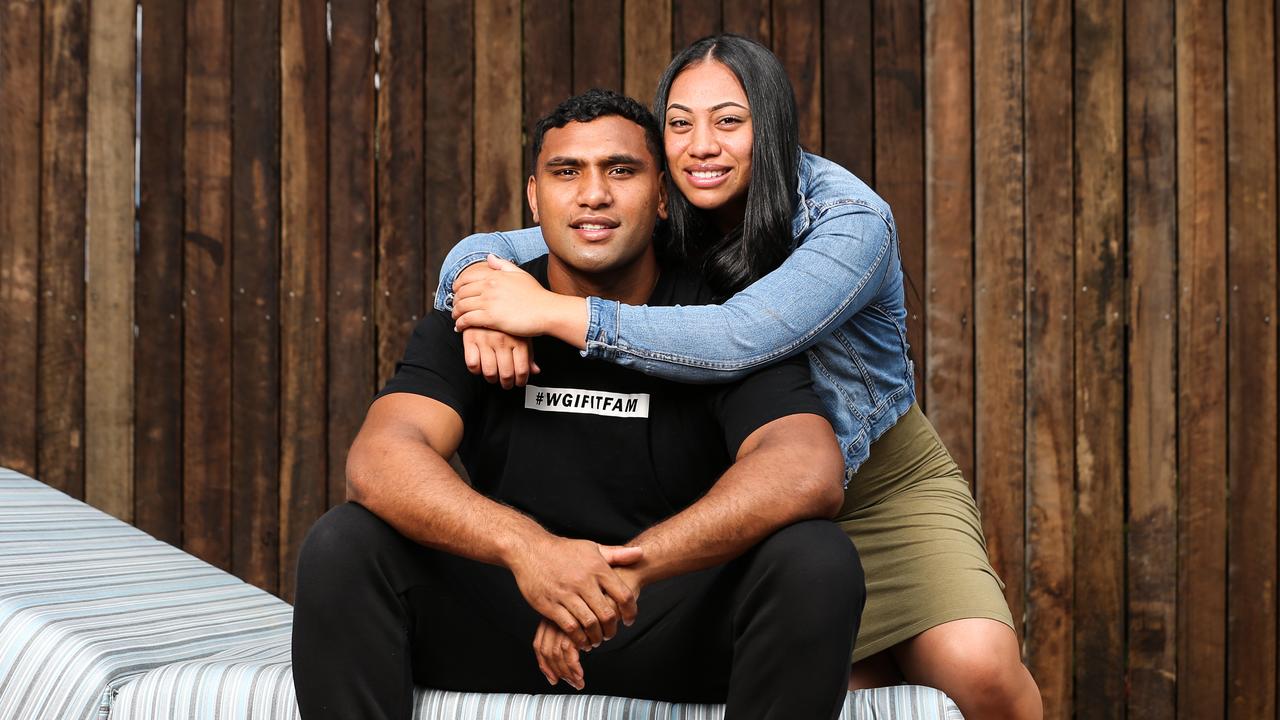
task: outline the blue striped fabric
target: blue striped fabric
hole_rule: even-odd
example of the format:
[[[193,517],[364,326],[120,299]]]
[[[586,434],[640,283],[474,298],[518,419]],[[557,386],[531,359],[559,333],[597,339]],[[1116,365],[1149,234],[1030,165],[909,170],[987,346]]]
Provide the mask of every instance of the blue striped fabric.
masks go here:
[[[4,720],[291,720],[298,717],[289,659],[291,608],[282,601],[98,511],[22,475],[0,468],[0,717]],[[420,689],[415,698],[417,720],[721,720],[724,706],[704,706],[596,696],[544,696],[462,693]],[[930,688],[903,686],[849,693],[841,718],[854,720],[962,720],[959,712],[946,696]]]
[[[107,717],[113,690],[145,672],[174,662],[202,658],[231,648],[288,642],[292,609],[280,600],[130,526],[24,476],[0,468],[0,719],[64,720]]]

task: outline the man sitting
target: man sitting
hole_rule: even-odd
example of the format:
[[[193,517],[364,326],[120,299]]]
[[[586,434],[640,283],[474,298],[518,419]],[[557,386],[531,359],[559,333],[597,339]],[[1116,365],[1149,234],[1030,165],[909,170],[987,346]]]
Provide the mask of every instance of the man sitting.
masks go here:
[[[680,385],[583,358],[576,350],[551,338],[534,340],[540,376],[521,391],[493,386],[467,372],[461,341],[448,314],[433,313],[419,322],[396,373],[373,403],[348,458],[349,503],[331,510],[310,530],[299,563],[293,650],[295,684],[303,718],[410,718],[413,684],[456,690],[529,693],[581,691],[680,702],[726,702],[730,718],[834,718],[840,710],[865,589],[855,549],[829,518],[842,503],[843,461],[803,359],[785,361],[728,385]],[[525,269],[553,291],[659,305],[705,303],[711,295],[694,275],[660,265],[652,240],[658,219],[665,216],[660,130],[651,114],[636,102],[607,91],[592,91],[566,101],[538,123],[533,140],[536,166],[527,197],[551,252]],[[470,486],[446,462],[457,451],[469,472]]]

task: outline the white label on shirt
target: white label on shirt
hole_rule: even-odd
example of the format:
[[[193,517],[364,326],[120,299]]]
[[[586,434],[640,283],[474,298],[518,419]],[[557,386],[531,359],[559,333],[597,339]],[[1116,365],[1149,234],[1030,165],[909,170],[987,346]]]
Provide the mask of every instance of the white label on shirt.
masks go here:
[[[525,392],[525,408],[542,411],[587,414],[616,417],[632,417],[647,418],[649,414],[649,405],[650,395],[646,393],[632,394],[623,394],[593,390],[566,388],[549,388],[527,385]]]

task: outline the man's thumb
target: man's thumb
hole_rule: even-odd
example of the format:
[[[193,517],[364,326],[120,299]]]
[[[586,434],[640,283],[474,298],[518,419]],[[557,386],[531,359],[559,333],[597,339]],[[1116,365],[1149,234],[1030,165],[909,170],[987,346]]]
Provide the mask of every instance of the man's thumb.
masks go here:
[[[510,272],[521,270],[518,266],[507,260],[499,257],[493,254],[489,254],[486,259],[488,265],[491,269]]]
[[[602,555],[608,564],[612,566],[621,566],[633,564],[641,560],[643,556],[643,549],[638,546],[633,546],[621,547],[600,545],[599,549]]]

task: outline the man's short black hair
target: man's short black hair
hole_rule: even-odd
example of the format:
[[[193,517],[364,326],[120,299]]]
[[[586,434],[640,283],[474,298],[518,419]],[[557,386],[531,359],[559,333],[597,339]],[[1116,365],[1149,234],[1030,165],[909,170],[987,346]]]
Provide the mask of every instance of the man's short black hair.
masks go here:
[[[532,141],[532,161],[535,168],[542,148],[545,134],[552,129],[565,127],[569,122],[589,122],[602,117],[619,116],[635,123],[644,130],[648,147],[659,170],[664,168],[664,158],[661,129],[655,116],[642,104],[631,98],[608,89],[594,88],[561,102],[553,111],[538,120],[535,126]]]

